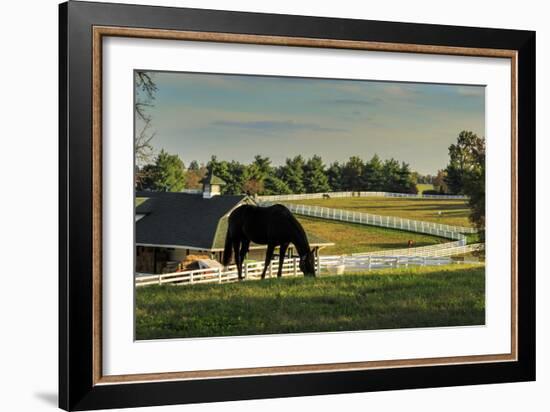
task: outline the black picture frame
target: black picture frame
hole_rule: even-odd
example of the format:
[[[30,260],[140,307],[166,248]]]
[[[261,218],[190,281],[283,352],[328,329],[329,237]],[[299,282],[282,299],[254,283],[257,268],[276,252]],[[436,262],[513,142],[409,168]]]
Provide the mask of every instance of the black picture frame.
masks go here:
[[[535,380],[535,38],[535,32],[527,31],[313,17],[99,3],[71,2],[59,5],[59,223],[59,406],[66,410],[83,410],[314,395],[526,381]],[[93,26],[106,26],[295,37],[511,50],[517,51],[518,198],[517,202],[518,284],[517,361],[328,372],[315,372],[259,376],[100,385],[94,384],[93,339],[93,288],[92,265],[93,258],[92,199],[92,30]]]

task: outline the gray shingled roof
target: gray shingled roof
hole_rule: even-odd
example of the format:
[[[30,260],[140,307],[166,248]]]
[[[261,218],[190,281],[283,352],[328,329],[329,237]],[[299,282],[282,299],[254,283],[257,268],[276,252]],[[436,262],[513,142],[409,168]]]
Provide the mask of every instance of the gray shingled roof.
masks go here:
[[[148,245],[185,246],[191,248],[209,250],[213,248],[220,219],[247,197],[243,195],[233,196],[218,196],[208,199],[204,199],[201,194],[195,194],[164,192],[137,192],[136,198],[147,198],[136,207],[136,214],[145,214],[145,217],[136,222],[136,244]]]
[[[136,222],[136,244],[144,245],[175,246],[208,250],[223,250],[227,226],[227,214],[242,202],[251,202],[246,195],[225,195],[204,199],[201,194],[195,194],[168,192],[136,192],[136,214],[146,216]],[[334,244],[312,233],[307,233],[308,238],[311,246],[326,246]],[[264,248],[265,245],[252,244],[251,248]]]

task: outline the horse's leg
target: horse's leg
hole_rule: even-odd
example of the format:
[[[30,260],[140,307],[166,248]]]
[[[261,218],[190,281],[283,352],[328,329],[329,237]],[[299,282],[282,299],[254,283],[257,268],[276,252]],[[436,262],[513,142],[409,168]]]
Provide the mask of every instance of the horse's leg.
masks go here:
[[[233,243],[233,250],[235,258],[235,262],[237,267],[239,281],[242,280],[242,261],[240,257],[240,250],[239,252],[240,246],[240,241],[238,240],[234,240]]]
[[[250,240],[246,239],[243,239],[241,243],[240,254],[240,261],[241,269],[242,271],[242,266],[244,262],[246,256],[249,250]]]
[[[269,244],[267,248],[265,261],[264,266],[264,268],[262,272],[261,279],[265,279],[265,275],[268,267],[270,263],[273,256],[274,248],[275,250],[275,245]]]
[[[286,252],[289,245],[289,243],[285,243],[280,246],[279,265],[277,276],[277,277],[281,277],[282,275],[282,270],[284,262]]]

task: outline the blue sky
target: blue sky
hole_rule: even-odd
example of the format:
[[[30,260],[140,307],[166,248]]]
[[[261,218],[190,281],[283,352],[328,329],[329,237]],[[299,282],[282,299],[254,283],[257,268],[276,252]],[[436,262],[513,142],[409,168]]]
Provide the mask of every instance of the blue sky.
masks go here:
[[[467,86],[387,82],[356,80],[337,80],[235,75],[154,72],[152,76],[158,88],[153,105],[149,110],[152,120],[152,128],[156,133],[152,143],[156,152],[163,148],[171,153],[177,153],[187,166],[191,160],[207,162],[213,154],[220,159],[249,163],[255,154],[270,156],[274,165],[282,164],[286,158],[301,154],[306,158],[318,153],[326,163],[346,160],[354,154],[368,160],[376,153],[384,159],[392,157],[409,163],[413,169],[423,173],[433,173],[446,166],[448,159],[448,148],[461,130],[469,130],[484,136],[485,120],[484,86]]]

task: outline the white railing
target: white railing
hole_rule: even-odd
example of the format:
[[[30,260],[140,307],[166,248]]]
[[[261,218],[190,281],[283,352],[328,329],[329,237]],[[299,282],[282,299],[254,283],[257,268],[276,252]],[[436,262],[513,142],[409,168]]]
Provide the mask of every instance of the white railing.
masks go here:
[[[372,255],[330,256],[322,256],[317,259],[316,266],[321,273],[340,273],[352,271],[415,266],[430,266],[462,262],[452,260],[446,257],[406,256],[399,255],[383,256]],[[141,286],[167,284],[190,285],[194,284],[234,282],[238,280],[238,274],[235,264],[225,268],[211,268],[194,270],[163,274],[148,274],[136,273],[135,280],[135,286]],[[264,262],[249,262],[243,265],[243,277],[248,280],[260,278],[264,267]],[[282,277],[303,275],[299,268],[299,258],[286,258],[283,264]],[[279,264],[277,260],[271,260],[265,276],[269,278],[276,276]]]
[[[294,194],[258,196],[257,199],[261,201],[276,201],[295,200],[318,199],[327,197],[332,198],[363,197],[396,197],[422,199],[460,200],[468,199],[468,197],[463,195],[440,195],[418,194],[397,193],[389,192],[354,191],[349,191],[345,192],[326,192],[314,193]]]
[[[451,242],[428,246],[419,247],[377,251],[373,252],[364,252],[352,254],[352,256],[404,256],[427,257],[446,257],[460,255],[482,250],[484,249],[484,244],[478,243],[479,244],[461,245],[461,241],[454,241],[456,242]]]
[[[174,283],[183,284],[208,283],[224,283],[238,280],[238,273],[236,265],[231,265],[226,268],[211,268],[194,270],[163,274],[142,274],[138,273],[135,278],[136,286],[142,286],[154,284]],[[264,267],[264,262],[248,262],[243,265],[242,276],[247,279],[256,278],[260,278]],[[286,258],[283,264],[282,271],[282,276],[296,276],[302,273],[299,268],[299,258]],[[279,266],[278,259],[271,261],[266,271],[266,277],[275,277]]]
[[[396,229],[413,232],[428,234],[440,237],[462,241],[462,245],[466,245],[466,237],[463,233],[473,233],[477,232],[474,228],[454,226],[430,222],[412,220],[393,216],[385,216],[347,210],[300,204],[284,203],[285,206],[292,212],[296,214],[325,219]],[[271,205],[275,203],[262,201],[261,205]]]

